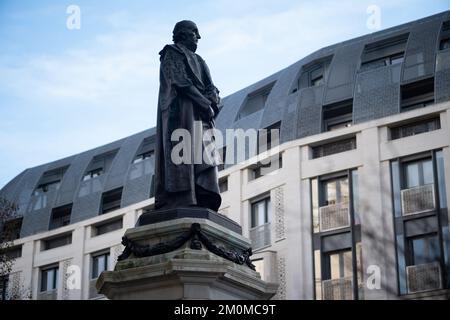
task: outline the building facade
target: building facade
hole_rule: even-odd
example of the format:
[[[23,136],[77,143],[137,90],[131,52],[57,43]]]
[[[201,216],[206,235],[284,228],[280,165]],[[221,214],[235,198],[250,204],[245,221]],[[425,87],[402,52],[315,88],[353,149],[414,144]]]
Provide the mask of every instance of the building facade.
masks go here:
[[[252,240],[254,262],[263,279],[280,284],[276,299],[392,299],[449,298],[450,244],[448,202],[450,195],[450,11],[321,49],[279,72],[223,99],[223,106],[217,120],[217,126],[223,133],[227,129],[279,129],[280,145],[267,145],[268,152],[247,158],[235,164],[233,141],[225,141],[221,147],[225,162],[219,173],[223,202],[219,212],[240,223],[244,234]],[[6,222],[16,227],[17,235],[9,254],[17,258],[7,284],[9,295],[28,290],[33,299],[102,299],[95,291],[95,280],[104,269],[112,270],[123,248],[120,243],[125,230],[134,226],[139,215],[153,206],[154,138],[155,128],[77,155],[25,170],[0,191],[0,196],[19,204],[19,218]],[[265,157],[279,158],[279,166],[271,170],[260,160]],[[250,144],[246,148],[259,148]]]

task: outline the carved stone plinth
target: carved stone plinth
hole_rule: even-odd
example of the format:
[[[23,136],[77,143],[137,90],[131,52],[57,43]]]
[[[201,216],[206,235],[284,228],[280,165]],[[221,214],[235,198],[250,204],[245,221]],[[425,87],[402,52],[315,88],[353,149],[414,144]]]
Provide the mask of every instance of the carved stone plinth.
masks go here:
[[[273,283],[268,283],[261,280],[250,260],[251,252],[249,240],[229,228],[205,218],[195,218],[189,217],[147,224],[128,230],[125,234],[123,243],[126,247],[116,266],[114,271],[103,272],[99,278],[96,285],[99,292],[110,299],[120,300],[135,299],[164,299],[168,300],[183,299],[270,299],[276,292],[278,285]]]

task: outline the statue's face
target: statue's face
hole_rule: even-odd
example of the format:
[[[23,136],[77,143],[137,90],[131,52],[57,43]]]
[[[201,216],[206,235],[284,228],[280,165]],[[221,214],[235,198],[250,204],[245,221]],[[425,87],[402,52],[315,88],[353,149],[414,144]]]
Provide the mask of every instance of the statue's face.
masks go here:
[[[192,43],[197,44],[199,39],[201,39],[197,26],[193,23],[189,23],[191,24],[186,25],[184,29],[184,33],[186,38],[185,41]]]

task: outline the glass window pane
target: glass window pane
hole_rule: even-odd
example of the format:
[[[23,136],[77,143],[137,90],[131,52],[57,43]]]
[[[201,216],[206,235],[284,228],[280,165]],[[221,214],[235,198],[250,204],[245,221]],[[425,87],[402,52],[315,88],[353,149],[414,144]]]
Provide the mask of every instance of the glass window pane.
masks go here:
[[[343,272],[342,276],[346,278],[352,276],[353,272],[352,273],[353,268],[352,263],[352,253],[351,251],[347,251],[343,253],[343,263],[344,265]]]
[[[59,268],[56,268],[54,272],[54,282],[53,289],[57,289],[58,283],[58,276]]]
[[[98,271],[97,276],[98,276],[104,271],[105,267],[105,256],[103,255],[98,257],[97,256],[98,264]]]
[[[354,214],[354,221],[355,225],[359,225],[360,224],[359,205],[359,193],[358,174],[358,170],[356,169],[352,171],[352,198]]]
[[[97,257],[94,257],[93,262],[93,266],[92,277],[93,279],[97,278],[98,274],[99,274],[98,271],[99,270],[98,259]]]
[[[445,182],[444,160],[442,151],[438,151],[437,153],[436,151],[437,174],[438,179],[439,193],[440,207],[443,208],[447,208],[447,200]]]
[[[331,254],[329,258],[330,258],[330,269],[331,279],[337,279],[341,278],[340,273],[340,254],[338,253],[334,253],[336,254]]]
[[[424,161],[423,164],[423,172],[424,184],[431,184],[434,182],[433,171],[433,167],[431,159],[430,160]]]
[[[270,198],[268,198],[263,200],[256,202],[252,204],[252,215],[251,228],[256,227],[267,223],[270,221],[270,217],[271,205]]]
[[[339,203],[343,203],[348,202],[349,198],[349,188],[348,179],[344,178],[346,179],[343,179],[339,180],[340,187],[339,190],[340,192],[338,200]]]
[[[419,164],[417,163],[406,164],[406,184],[407,188],[412,188],[420,185],[419,172]]]
[[[319,230],[319,217],[318,210],[319,206],[318,199],[319,201],[318,191],[318,183],[317,179],[313,179],[312,181],[311,179],[311,190],[312,204],[313,224],[313,229],[315,233],[320,231]]]
[[[324,197],[325,195],[325,205],[332,205],[337,203],[337,198],[336,181],[330,181],[326,183],[326,187],[325,189],[326,191]]]
[[[46,284],[47,290],[51,290],[54,289],[54,279],[55,275],[54,273],[54,269],[49,269],[51,270],[47,270],[47,286]]]
[[[41,291],[47,291],[47,273],[46,271],[42,271],[41,276]]]
[[[401,212],[400,191],[400,175],[399,162],[394,160],[391,164],[392,177],[392,181],[394,200],[394,204],[395,216],[397,217],[401,216]]]
[[[440,254],[440,250],[438,238],[435,234],[434,236],[429,236],[418,238],[412,239],[413,253],[413,265],[417,265],[435,262],[435,261],[439,261]]]
[[[315,281],[316,295],[316,299],[321,300],[322,298],[322,290],[321,283],[322,285],[321,265],[321,254],[320,250],[315,250],[314,253],[314,265]]]
[[[271,202],[270,198],[266,200],[266,212],[265,223],[269,223],[271,220],[271,210],[272,210],[271,206]]]

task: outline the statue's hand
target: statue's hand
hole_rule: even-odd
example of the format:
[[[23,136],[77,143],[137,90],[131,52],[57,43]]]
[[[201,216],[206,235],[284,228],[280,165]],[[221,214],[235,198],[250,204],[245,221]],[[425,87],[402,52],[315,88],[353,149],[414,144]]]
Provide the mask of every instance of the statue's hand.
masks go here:
[[[206,90],[206,97],[210,100],[213,107],[217,107],[219,105],[220,101],[219,92],[216,87],[212,86],[208,86]]]

